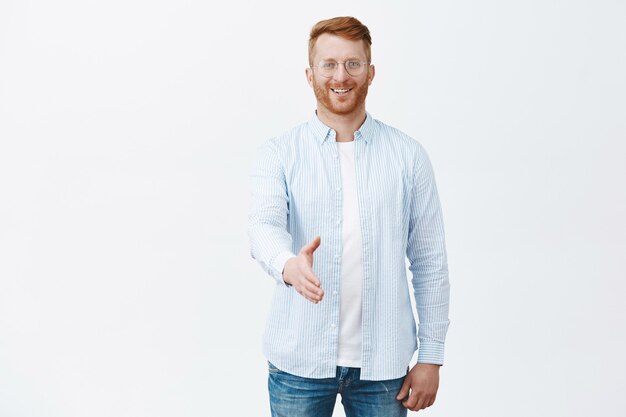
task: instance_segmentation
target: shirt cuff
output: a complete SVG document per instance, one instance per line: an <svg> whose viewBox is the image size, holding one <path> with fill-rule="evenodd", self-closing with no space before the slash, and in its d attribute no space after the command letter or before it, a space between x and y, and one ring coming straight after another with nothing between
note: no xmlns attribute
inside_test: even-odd
<svg viewBox="0 0 626 417"><path fill-rule="evenodd" d="M285 251L276 256L272 262L271 265L275 272L275 278L277 282L286 286L291 286L285 282L282 275L286 262L293 257L297 257L293 253L289 251Z"/></svg>
<svg viewBox="0 0 626 417"><path fill-rule="evenodd" d="M429 341L420 341L417 359L417 363L425 363L432 364L443 365L444 359L444 344L439 342Z"/></svg>

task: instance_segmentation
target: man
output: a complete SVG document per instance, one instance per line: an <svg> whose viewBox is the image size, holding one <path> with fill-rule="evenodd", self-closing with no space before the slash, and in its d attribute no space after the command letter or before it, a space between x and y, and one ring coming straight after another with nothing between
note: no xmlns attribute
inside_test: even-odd
<svg viewBox="0 0 626 417"><path fill-rule="evenodd" d="M318 22L311 30L309 45L309 66L305 73L318 103L314 118L263 145L251 176L252 198L249 231L252 255L277 282L262 346L269 365L268 384L272 416L331 416L339 392L347 416L406 416L408 410L421 410L433 404L437 392L448 324L449 285L441 209L430 162L421 144L399 131L372 118L365 110L365 100L376 71L371 61L369 29L353 17L340 17ZM412 282L420 324L417 336L406 271L405 256L409 259ZM420 339L417 363L409 372L409 364Z"/></svg>

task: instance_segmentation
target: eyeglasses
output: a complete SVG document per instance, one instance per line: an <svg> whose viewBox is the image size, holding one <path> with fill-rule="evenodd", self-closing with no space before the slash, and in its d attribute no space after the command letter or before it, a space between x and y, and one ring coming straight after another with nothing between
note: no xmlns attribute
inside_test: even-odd
<svg viewBox="0 0 626 417"><path fill-rule="evenodd" d="M316 65L312 65L309 67L319 69L320 75L329 78L333 76L338 68L339 64L343 64L346 71L349 75L354 77L362 74L368 66L370 62L363 62L355 60L350 60L343 62L338 62L329 60L327 61L322 61Z"/></svg>

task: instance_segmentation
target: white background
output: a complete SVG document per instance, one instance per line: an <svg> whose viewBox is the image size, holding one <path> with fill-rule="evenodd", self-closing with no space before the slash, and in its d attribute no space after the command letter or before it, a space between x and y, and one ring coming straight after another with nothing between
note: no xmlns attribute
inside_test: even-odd
<svg viewBox="0 0 626 417"><path fill-rule="evenodd" d="M109 416L269 416L265 365L259 345L274 283L249 256L247 235L248 173L258 144L312 117L315 101L305 79L307 31L318 20L338 15L355 15L371 28L377 74L367 100L371 115L412 135L426 147L434 164L445 216L452 287L450 328L438 402L420 416L622 416L626 407L626 291L626 5L622 0L533 1L343 2L232 2L216 6L200 1L95 0L1 1L0 8L0 415L4 417Z"/></svg>

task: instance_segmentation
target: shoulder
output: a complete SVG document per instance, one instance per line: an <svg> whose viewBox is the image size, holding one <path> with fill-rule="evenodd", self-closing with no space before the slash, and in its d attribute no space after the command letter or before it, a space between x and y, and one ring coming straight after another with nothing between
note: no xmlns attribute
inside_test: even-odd
<svg viewBox="0 0 626 417"><path fill-rule="evenodd" d="M426 156L427 157L426 151L422 144L418 140L399 129L383 122L379 120L373 119L377 129L376 140L382 146L389 146L394 148L403 154L415 158L420 159Z"/></svg>
<svg viewBox="0 0 626 417"><path fill-rule="evenodd" d="M289 148L299 141L302 137L307 136L308 132L308 123L305 122L291 128L283 132L278 135L268 139L265 142L262 146L268 146L279 152L279 151L283 151Z"/></svg>
<svg viewBox="0 0 626 417"><path fill-rule="evenodd" d="M310 135L307 123L302 123L285 131L278 135L265 140L257 148L257 152L262 163L267 162L282 166L284 168L290 166L298 157L303 152L302 148L308 146Z"/></svg>

